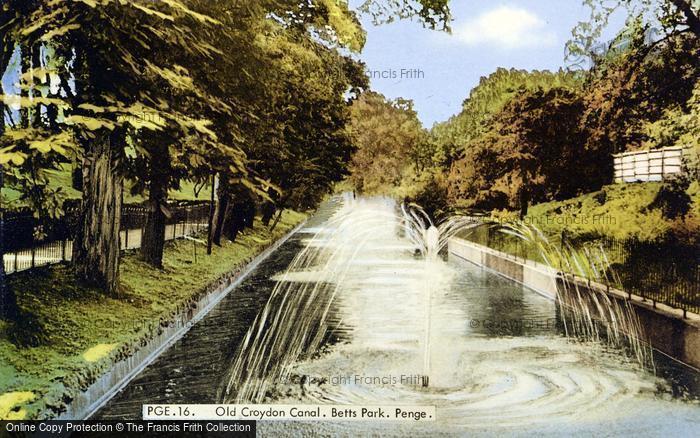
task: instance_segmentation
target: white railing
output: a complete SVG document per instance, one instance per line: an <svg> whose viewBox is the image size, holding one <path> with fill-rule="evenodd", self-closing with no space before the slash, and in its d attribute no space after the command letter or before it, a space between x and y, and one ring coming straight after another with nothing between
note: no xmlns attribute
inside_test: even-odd
<svg viewBox="0 0 700 438"><path fill-rule="evenodd" d="M682 147L678 146L651 150L629 152L612 155L614 159L615 183L621 183L659 181L675 177L684 173L684 156L689 150Z"/></svg>

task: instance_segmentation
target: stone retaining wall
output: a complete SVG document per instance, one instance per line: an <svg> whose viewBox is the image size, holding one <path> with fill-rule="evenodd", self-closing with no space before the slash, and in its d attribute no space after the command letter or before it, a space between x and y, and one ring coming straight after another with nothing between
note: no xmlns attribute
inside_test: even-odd
<svg viewBox="0 0 700 438"><path fill-rule="evenodd" d="M114 363L109 371L102 375L84 391L80 392L67 406L66 410L56 419L61 420L88 419L162 353L178 340L196 323L200 320L217 304L237 286L264 260L269 256L303 226L304 221L292 230L261 253L242 269L224 277L209 287L207 292L176 315L174 319L166 324L162 324L156 332L132 355Z"/></svg>
<svg viewBox="0 0 700 438"><path fill-rule="evenodd" d="M688 312L685 319L682 311L659 303L655 304L638 296L608 287L604 285L579 279L568 280L576 282L578 287L588 290L592 293L605 293L617 300L631 302L645 331L646 341L650 343L654 349L690 367L700 370L700 316ZM448 253L473 263L526 286L551 299L556 301L558 287L561 283L561 273L554 269L539 263L521 259L463 239L453 238L448 243Z"/></svg>

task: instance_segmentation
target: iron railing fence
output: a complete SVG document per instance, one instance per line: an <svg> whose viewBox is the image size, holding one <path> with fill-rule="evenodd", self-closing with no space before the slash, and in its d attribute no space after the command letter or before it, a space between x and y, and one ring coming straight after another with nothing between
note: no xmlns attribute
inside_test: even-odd
<svg viewBox="0 0 700 438"><path fill-rule="evenodd" d="M55 220L38 220L29 211L5 212L3 240L5 274L9 274L47 265L71 260L72 252L72 240L79 221L79 210L75 208L68 208L65 215ZM209 204L192 204L174 205L169 208L170 216L166 218L166 227L165 234L166 240L172 240L199 233L208 228ZM120 239L121 250L140 248L147 216L147 208L140 205L125 205L122 209Z"/></svg>
<svg viewBox="0 0 700 438"><path fill-rule="evenodd" d="M596 259L594 263L599 266L603 264L605 268L596 278L589 278L593 275L583 275L589 279L601 283L606 286L634 294L651 301L654 305L658 302L686 311L700 314L700 252L696 246L677 242L662 241L650 242L633 239L619 239L610 237L590 236L575 237L564 232L559 235L548 236L549 242L560 247L569 247L578 249ZM545 263L542 252L532 243L501 231L499 227L484 225L463 236L468 240L514 256L520 259ZM563 271L568 271L560 265L554 267Z"/></svg>

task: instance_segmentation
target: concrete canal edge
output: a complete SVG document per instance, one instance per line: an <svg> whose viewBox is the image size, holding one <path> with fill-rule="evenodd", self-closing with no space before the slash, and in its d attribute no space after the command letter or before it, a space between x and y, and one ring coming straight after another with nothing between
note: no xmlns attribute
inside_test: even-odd
<svg viewBox="0 0 700 438"><path fill-rule="evenodd" d="M682 311L659 303L654 306L652 302L641 297L608 287L604 285L575 278L577 286L598 293L604 293L617 301L629 301L638 316L648 342L657 351L700 372L700 316L689 312L685 319ZM524 260L460 238L451 238L448 244L449 254L456 256L525 286L552 300L556 299L563 275L557 270L548 266L528 260Z"/></svg>
<svg viewBox="0 0 700 438"><path fill-rule="evenodd" d="M256 256L253 260L240 270L208 287L209 291L201 296L190 306L176 315L174 319L166 326L156 332L136 351L132 355L114 363L108 371L100 376L86 390L82 391L67 404L66 410L54 419L61 420L86 419L93 415L161 354L186 334L190 328L208 314L218 303L247 278L252 271L305 225L306 221L302 221L297 226Z"/></svg>

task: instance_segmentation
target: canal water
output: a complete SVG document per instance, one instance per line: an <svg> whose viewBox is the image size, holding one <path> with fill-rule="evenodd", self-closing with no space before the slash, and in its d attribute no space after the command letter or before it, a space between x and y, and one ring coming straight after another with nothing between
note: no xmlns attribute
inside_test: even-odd
<svg viewBox="0 0 700 438"><path fill-rule="evenodd" d="M437 421L429 423L285 422L258 422L259 433L272 436L329 435L516 435L579 435L698 436L700 425L697 374L658 357L656 373L641 368L623 353L599 344L566 339L560 327L555 303L530 290L456 258L427 261L416 255L393 214L397 208L385 199L346 200L344 205L337 199L324 205L318 214L266 261L240 286L94 416L101 419L140 419L142 403L212 403L230 400L246 382L231 381L237 363L253 352L239 347L260 311L275 312L265 306L278 280L291 284L334 284L316 297L310 314L324 308L324 317L303 313L279 312L285 328L302 327L315 331L325 331L321 344L299 356L281 358L289 363L283 375L265 383L265 391L255 402L290 404L417 405L436 407ZM342 277L337 272L338 264L315 263L295 271L286 271L296 254L308 247L332 247L331 256L342 260ZM358 219L339 232L334 217L341 211ZM291 344L284 351L297 351ZM429 386L422 386L428 375Z"/></svg>

